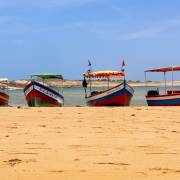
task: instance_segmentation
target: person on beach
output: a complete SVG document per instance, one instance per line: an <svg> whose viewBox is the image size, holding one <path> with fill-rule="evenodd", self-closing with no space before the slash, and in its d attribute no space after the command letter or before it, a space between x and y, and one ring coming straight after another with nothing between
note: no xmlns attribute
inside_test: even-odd
<svg viewBox="0 0 180 180"><path fill-rule="evenodd" d="M84 79L82 83L83 87L85 91L85 95L87 98L87 91L86 91L88 83L86 80L85 76L84 75Z"/></svg>

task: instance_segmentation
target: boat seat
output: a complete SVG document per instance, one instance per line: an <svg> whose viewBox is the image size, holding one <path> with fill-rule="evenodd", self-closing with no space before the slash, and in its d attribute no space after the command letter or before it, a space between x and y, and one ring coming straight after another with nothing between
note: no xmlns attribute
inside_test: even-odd
<svg viewBox="0 0 180 180"><path fill-rule="evenodd" d="M91 91L91 96L93 96L99 94L99 92L97 91L93 91L92 93Z"/></svg>
<svg viewBox="0 0 180 180"><path fill-rule="evenodd" d="M159 95L159 91L157 90L151 90L147 92L147 95L150 96L155 96Z"/></svg>
<svg viewBox="0 0 180 180"><path fill-rule="evenodd" d="M168 95L175 94L180 94L180 90L169 90L167 91Z"/></svg>

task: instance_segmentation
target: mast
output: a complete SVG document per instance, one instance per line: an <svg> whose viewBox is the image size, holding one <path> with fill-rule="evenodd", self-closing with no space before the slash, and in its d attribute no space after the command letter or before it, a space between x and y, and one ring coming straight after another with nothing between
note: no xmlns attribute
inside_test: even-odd
<svg viewBox="0 0 180 180"><path fill-rule="evenodd" d="M125 68L125 62L123 58L122 63L121 70L124 74L124 89L126 85L126 81Z"/></svg>

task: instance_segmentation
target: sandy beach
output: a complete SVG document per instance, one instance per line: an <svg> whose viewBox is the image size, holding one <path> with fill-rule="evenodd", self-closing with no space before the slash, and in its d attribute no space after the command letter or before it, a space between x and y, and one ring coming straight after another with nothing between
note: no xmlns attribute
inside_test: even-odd
<svg viewBox="0 0 180 180"><path fill-rule="evenodd" d="M58 179L75 180L111 180L146 180L180 180L180 113L179 108L163 108L137 107L115 108L95 108L84 107L80 108L0 108L0 179L3 180L60 180Z"/></svg>

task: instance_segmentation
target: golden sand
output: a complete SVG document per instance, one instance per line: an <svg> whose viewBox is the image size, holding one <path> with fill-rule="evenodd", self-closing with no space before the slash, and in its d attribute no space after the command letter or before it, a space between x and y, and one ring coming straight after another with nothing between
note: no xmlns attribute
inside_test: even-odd
<svg viewBox="0 0 180 180"><path fill-rule="evenodd" d="M180 108L163 108L136 107L120 108L95 108L83 107L81 108L26 108L22 109L12 108L0 108L0 180L95 180L180 180Z"/></svg>

